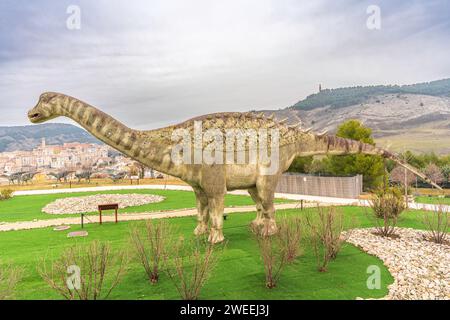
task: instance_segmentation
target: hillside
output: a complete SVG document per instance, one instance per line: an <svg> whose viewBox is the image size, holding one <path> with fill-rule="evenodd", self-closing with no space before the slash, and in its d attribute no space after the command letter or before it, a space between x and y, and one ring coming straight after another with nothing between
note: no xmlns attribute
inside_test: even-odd
<svg viewBox="0 0 450 320"><path fill-rule="evenodd" d="M38 125L21 126L5 127L0 127L0 152L6 151L23 150L30 150L40 144L42 138L45 138L48 144L62 144L66 142L96 143L100 143L99 141L84 130L76 126L69 124L42 124Z"/></svg>
<svg viewBox="0 0 450 320"><path fill-rule="evenodd" d="M326 130L333 133L342 122L351 119L361 120L365 125L373 129L377 144L395 151L402 151L407 149L418 152L426 152L433 151L439 154L450 154L450 78L426 83L402 86L378 86L343 88L323 90L319 93L311 95L289 108L275 112L277 118L289 118L291 122L296 122L299 117L305 127L311 127L316 131L322 131Z"/></svg>
<svg viewBox="0 0 450 320"><path fill-rule="evenodd" d="M309 95L306 99L300 101L291 107L294 110L310 110L327 106L333 109L342 108L366 102L370 98L382 95L393 94L414 94L434 96L443 96L450 97L450 78L430 82L399 86L395 85L361 86L332 89L326 89L314 94Z"/></svg>

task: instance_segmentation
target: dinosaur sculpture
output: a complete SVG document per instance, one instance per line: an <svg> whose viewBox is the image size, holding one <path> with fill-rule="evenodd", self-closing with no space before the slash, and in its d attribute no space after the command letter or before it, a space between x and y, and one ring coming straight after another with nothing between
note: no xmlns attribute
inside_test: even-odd
<svg viewBox="0 0 450 320"><path fill-rule="evenodd" d="M38 174L39 173L34 171L32 172L28 172L21 175L21 179L22 183L27 184L25 183L31 182L34 177L34 176Z"/></svg>
<svg viewBox="0 0 450 320"><path fill-rule="evenodd" d="M27 114L31 122L40 123L59 116L63 116L71 118L100 140L147 166L161 172L177 177L191 185L196 195L198 214L198 224L194 232L197 235L206 233L210 223L209 242L216 243L223 241L223 221L224 197L227 191L238 189L247 189L256 204L257 216L252 224L266 234L272 234L277 232L274 213L274 192L281 174L288 169L295 157L300 156L328 154L339 155L361 153L380 156L391 159L437 187L439 187L416 169L405 163L392 153L369 144L324 134L315 134L296 126L288 126L284 120L280 121L255 113L218 113L201 116L176 125L148 131L140 131L129 128L103 112L75 98L62 94L49 92L42 94L36 106ZM250 142L253 136L245 133L263 129L278 133L278 143L270 150L271 154L278 153L276 170L267 174L270 164L258 157L256 162L239 161L207 163L201 159L195 159L196 150L207 151L210 146L208 141L196 140L199 130L213 129L219 133L225 133L227 142L231 141L230 145L234 147L231 154L232 159L238 158L238 153L242 151L247 152L245 159L250 158ZM175 148L179 148L180 143L173 140L173 134L181 132L186 136L194 136L194 140L188 140L188 147L182 155L188 158L194 154L194 162L184 161L173 161L172 157ZM237 130L237 136L229 138L227 130ZM268 145L277 140L274 134L264 143ZM229 155L226 151L227 161Z"/></svg>
<svg viewBox="0 0 450 320"><path fill-rule="evenodd" d="M127 172L123 171L116 173L112 173L110 174L110 178L112 179L114 183L125 178L127 174Z"/></svg>
<svg viewBox="0 0 450 320"><path fill-rule="evenodd" d="M93 174L94 173L90 170L83 170L85 171L76 172L74 177L78 179L78 183L80 183L82 179L84 179L89 183L91 182L91 178Z"/></svg>
<svg viewBox="0 0 450 320"><path fill-rule="evenodd" d="M56 178L57 182L61 183L64 179L64 182L67 182L67 180L70 174L74 172L75 171L65 170L61 170L63 171L55 172L49 172L48 175L53 177Z"/></svg>
<svg viewBox="0 0 450 320"><path fill-rule="evenodd" d="M14 184L15 184L14 181L17 181L17 184L20 184L22 181L22 175L26 173L23 171L19 171L21 172L16 172L9 175L1 175L4 177L8 179L9 185Z"/></svg>

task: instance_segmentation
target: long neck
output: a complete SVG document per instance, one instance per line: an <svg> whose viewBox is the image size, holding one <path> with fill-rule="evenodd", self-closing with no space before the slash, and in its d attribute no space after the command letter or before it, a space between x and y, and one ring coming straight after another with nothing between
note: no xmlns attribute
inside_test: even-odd
<svg viewBox="0 0 450 320"><path fill-rule="evenodd" d="M62 102L59 105L61 109L61 115L69 117L79 124L89 132L100 140L127 155L134 158L139 155L139 131L131 129L107 114L83 102L71 97L64 97Z"/></svg>
<svg viewBox="0 0 450 320"><path fill-rule="evenodd" d="M410 165L406 162L402 160L396 155L386 150L377 147L373 145L354 140L339 137L331 135L326 135L320 136L314 135L310 135L310 138L307 144L309 146L304 152L300 152L300 155L340 155L359 154L378 155L384 158L392 160L428 183L441 190L442 188L433 181L431 180L418 169Z"/></svg>
<svg viewBox="0 0 450 320"><path fill-rule="evenodd" d="M131 129L112 117L90 105L87 104L77 99L65 96L59 104L59 114L69 117L78 123L89 132L100 140L141 163L153 169L175 176L180 176L180 168L173 166L170 160L170 153L164 145L159 144L157 140L158 134L158 130L148 131L142 131Z"/></svg>

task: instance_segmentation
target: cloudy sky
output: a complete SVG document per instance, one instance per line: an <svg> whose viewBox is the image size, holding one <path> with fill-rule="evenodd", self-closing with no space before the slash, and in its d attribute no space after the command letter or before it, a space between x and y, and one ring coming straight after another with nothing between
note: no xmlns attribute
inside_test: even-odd
<svg viewBox="0 0 450 320"><path fill-rule="evenodd" d="M317 90L319 83L328 88L372 84L407 84L450 77L450 3L445 0L402 1L348 0L333 1L267 0L160 0L88 0L84 1L68 0L0 0L0 125L27 125L26 111L36 103L40 93L48 90L69 94L96 106L130 126L138 128L152 128L175 123L200 114L224 111L244 111L254 109L275 109L287 107ZM377 4L381 13L381 30L369 29L367 7ZM67 8L73 4L80 8L80 29L67 28ZM65 122L60 118L53 122Z"/></svg>

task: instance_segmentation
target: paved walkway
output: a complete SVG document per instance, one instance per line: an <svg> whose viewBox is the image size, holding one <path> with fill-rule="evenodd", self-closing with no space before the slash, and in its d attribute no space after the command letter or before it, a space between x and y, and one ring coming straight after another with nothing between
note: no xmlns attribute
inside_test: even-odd
<svg viewBox="0 0 450 320"><path fill-rule="evenodd" d="M37 195L65 193L105 191L147 189L168 190L192 191L191 186L175 185L131 185L129 186L115 186L55 189L41 190L15 191L14 195ZM304 200L304 207L320 205L345 205L368 206L369 202L366 200L339 198L316 196L279 193L276 193L275 197L281 199L286 199L299 201ZM7 223L0 224L0 231L20 230L55 226L65 224L80 224L80 216L75 217L63 218L44 220ZM175 217L192 216L196 215L196 208L171 211L164 211L145 213L133 213L119 214L119 221L141 220L159 218ZM225 213L238 212L250 212L255 211L255 206L245 206L241 207L229 207L225 209ZM413 209L430 210L435 210L438 206L433 204L411 203L408 206ZM277 204L275 209L287 209L299 207L299 203L291 203L287 204ZM244 190L236 190L228 193L236 195L244 195L248 196L248 192ZM91 215L87 217L97 224L98 217ZM113 220L113 216L105 216L104 221L108 222ZM447 205L442 207L450 212L450 206ZM91 223L87 220L86 223Z"/></svg>
<svg viewBox="0 0 450 320"><path fill-rule="evenodd" d="M86 192L105 191L122 190L145 189L169 190L192 191L191 186L177 185L132 185L128 186L116 186L94 187L76 188L68 189L70 188L41 190L18 191L14 192L14 195L37 195L50 194L65 193ZM281 193L275 193L276 198L310 202L337 205L347 205L368 206L369 202L365 200L318 196L291 194ZM433 210L439 206L435 204L412 203L408 204L411 209L426 210ZM229 194L242 195L248 196L248 192L244 190L237 190L235 191L229 192ZM450 206L447 205L443 207L450 211Z"/></svg>
<svg viewBox="0 0 450 320"><path fill-rule="evenodd" d="M16 222L0 224L0 231L6 231L21 230L51 227L61 225L72 225L81 223L80 215L72 217L52 219L45 220L31 221ZM198 211L194 208L192 209L185 209L169 211L162 211L143 213L128 213L118 214L118 221L127 221L142 220L164 218L195 216ZM250 206L228 207L224 209L225 213L246 212L255 212L255 206ZM299 203L289 203L287 204L276 204L275 206L277 210L299 208ZM98 223L99 216L95 215L89 215L85 217L84 223ZM114 215L102 215L103 222L114 222ZM305 204L305 207L309 206L313 206L316 204L311 203L309 204Z"/></svg>
<svg viewBox="0 0 450 320"><path fill-rule="evenodd" d="M128 186L114 186L94 187L74 188L70 188L39 190L15 191L14 194L18 196L25 195L37 195L52 194L65 193L88 192L104 191L125 190L151 189L155 190L168 190L191 191L193 190L190 186L178 185L132 185ZM340 205L357 205L361 200L355 199L351 199L327 197L303 195L280 193L276 193L275 197L280 199L301 200L312 202L316 202ZM246 190L237 190L229 192L229 194L242 195L249 195Z"/></svg>

